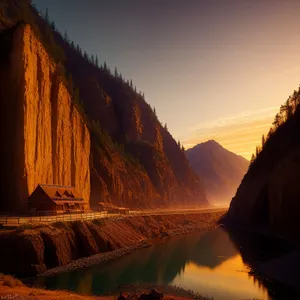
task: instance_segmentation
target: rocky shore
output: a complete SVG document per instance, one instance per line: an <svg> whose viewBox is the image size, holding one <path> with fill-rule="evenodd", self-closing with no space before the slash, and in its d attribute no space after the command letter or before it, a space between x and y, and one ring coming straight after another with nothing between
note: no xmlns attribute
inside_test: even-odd
<svg viewBox="0 0 300 300"><path fill-rule="evenodd" d="M39 225L21 228L11 231L0 231L0 272L11 274L21 277L31 277L39 274L52 275L62 272L68 272L75 269L87 267L96 264L113 260L121 256L131 253L139 248L150 246L155 239L197 231L207 232L217 226L217 222L226 211L217 212L203 212L187 214L139 216L110 219L101 219L92 221L59 223L51 225Z"/></svg>
<svg viewBox="0 0 300 300"><path fill-rule="evenodd" d="M104 296L100 296L80 295L72 292L66 291L51 291L26 287L27 286L9 287L0 285L0 299L11 300L72 300L113 300L117 299L117 295ZM190 299L209 300L209 298L204 298L200 296L195 298L191 296L185 297L179 295L173 294L165 294L162 299L165 300L183 300ZM137 294L138 297L141 294Z"/></svg>
<svg viewBox="0 0 300 300"><path fill-rule="evenodd" d="M186 290L180 287L171 285L163 286L148 284L137 285L119 286L117 292L102 296L80 295L69 291L61 291L59 290L53 291L37 288L33 288L26 286L19 280L9 275L4 275L0 274L0 299L23 300L37 300L39 299L44 300L57 299L66 300L64 299L73 300L113 300L117 299L128 300L137 300L141 299L148 300L182 300L189 299L208 300L212 300L213 298L204 297L190 290ZM160 297L152 297L156 295Z"/></svg>

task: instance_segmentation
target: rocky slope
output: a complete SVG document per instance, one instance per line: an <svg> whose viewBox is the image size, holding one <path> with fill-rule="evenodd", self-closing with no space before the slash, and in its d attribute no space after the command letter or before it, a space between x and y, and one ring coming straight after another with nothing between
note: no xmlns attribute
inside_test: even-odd
<svg viewBox="0 0 300 300"><path fill-rule="evenodd" d="M283 234L295 238L300 238L299 231L295 225L300 213L300 204L299 199L300 191L300 187L298 182L300 166L300 140L299 136L300 124L300 111L299 109L300 97L299 91L295 91L285 104L277 115L274 122L274 126L271 130L264 145L251 165L231 203L228 215L227 220L235 224L251 226L265 226Z"/></svg>
<svg viewBox="0 0 300 300"><path fill-rule="evenodd" d="M142 207L150 207L179 205L185 202L192 204L207 204L202 184L192 171L184 153L170 134L160 123L152 108L147 104L142 96L136 92L120 78L110 75L109 71L97 67L86 60L57 34L57 40L66 53L66 68L72 75L74 83L80 90L80 97L83 103L85 111L89 119L95 121L105 134L111 138L110 143L104 137L101 141L97 138L92 140L93 166L92 204L99 201L98 190L104 185L108 192L100 200L111 201L117 204ZM114 160L108 160L109 152L113 152ZM114 164L115 160L119 162L117 172ZM107 173L112 174L111 179L107 178ZM108 151L108 143L111 150Z"/></svg>
<svg viewBox="0 0 300 300"><path fill-rule="evenodd" d="M83 222L82 221L59 223L52 226L40 225L33 226L28 229L21 227L12 231L0 231L0 245L5 245L5 247L0 247L0 272L12 274L23 277L33 276L37 274L45 272L47 269L65 265L79 258L91 256L100 253L101 256L92 259L87 258L73 265L73 267L88 266L95 263L100 263L103 257L104 253L119 249L118 256L126 254L138 247L148 245L152 239L198 230L206 231L216 226L216 222L224 212L220 212L214 213L208 212L206 213L198 213L183 215L163 215L139 216L111 219L101 219ZM113 254L106 259L114 259Z"/></svg>
<svg viewBox="0 0 300 300"><path fill-rule="evenodd" d="M26 211L28 197L40 183L48 184L74 185L88 202L90 198L90 134L80 113L72 103L71 96L59 72L59 67L48 54L43 45L37 38L30 26L26 25L20 25L2 34L1 39L3 45L0 69L0 98L2 107L0 113L1 124L0 135L3 144L0 151L1 168L0 211Z"/></svg>
<svg viewBox="0 0 300 300"><path fill-rule="evenodd" d="M38 40L42 41L47 51L37 55L29 54L24 56L24 76L19 69L19 75L27 78L28 86L21 86L30 94L31 108L23 114L25 122L19 124L20 129L24 126L25 134L30 135L30 139L25 139L33 150L41 153L36 160L35 152L26 154L26 161L17 161L14 155L6 153L23 141L19 135L14 142L5 128L1 138L11 145L4 150L3 160L11 162L14 158L15 172L23 176L24 163L30 175L25 175L30 180L28 189L22 187L22 199L31 191L36 182L56 180L56 175L61 184L76 183L80 192L86 195L91 187L91 206L100 201L106 201L130 207L141 207L174 206L184 204L206 204L207 202L202 184L192 170L183 152L168 131L160 124L154 111L146 102L143 96L119 76L112 76L108 68L98 67L69 41L64 40L54 27L47 22L29 5L29 1L5 0L0 3L0 29L4 33L21 19L30 24ZM52 132L52 127L40 128L40 123L49 124L57 121L56 129L60 139L50 144L50 139L38 140L35 136L35 131L44 132ZM86 170L86 161L88 142L83 140L89 136L85 127L69 126L68 119L75 123L80 120L83 115L91 135L90 160L90 170ZM6 93L11 93L10 97L14 99L13 93L19 91L7 87L16 85L16 81L9 83L3 71L3 83L6 87L1 98L7 98ZM17 119L13 117L3 119L4 127L15 128ZM71 172L75 178L70 178L70 164L83 170L82 176L78 177L76 171ZM15 182L8 175L4 179L5 183L3 187L12 185L11 189L15 191ZM82 138L82 150L77 144L70 141L72 134ZM69 149L74 147L76 153L84 151L83 157L71 156ZM55 77L58 72L64 79L68 89ZM80 112L81 116L69 105L71 98ZM19 195L6 193L2 199L15 198ZM6 65L6 70L15 76L15 69ZM42 48L41 44L38 49L29 48L34 54ZM11 102L7 102L7 111L12 110ZM46 156L45 160L40 163L40 156ZM57 117L51 110L57 109ZM38 169L42 163L44 171ZM4 64L7 56L3 55ZM3 110L4 116L9 114ZM51 62L51 55L55 63ZM52 171L51 162L54 166Z"/></svg>
<svg viewBox="0 0 300 300"><path fill-rule="evenodd" d="M211 140L206 142L199 144L185 152L192 168L197 175L202 178L209 202L214 203L218 203L229 204L246 172L249 166L249 162L244 158L229 151L224 148L214 140Z"/></svg>

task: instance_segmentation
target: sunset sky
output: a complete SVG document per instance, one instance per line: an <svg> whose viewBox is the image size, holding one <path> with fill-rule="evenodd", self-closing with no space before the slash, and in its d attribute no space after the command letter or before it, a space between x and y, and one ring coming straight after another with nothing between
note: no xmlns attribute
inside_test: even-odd
<svg viewBox="0 0 300 300"><path fill-rule="evenodd" d="M266 133L279 107L300 84L300 1L291 0L128 0L33 0L39 9L44 10L48 8L51 17L62 32L66 29L71 39L91 54L97 54L102 63L105 59L112 69L115 65L125 78L131 78L138 89L144 91L148 103L155 107L160 120L167 125L174 138L180 139L187 148L212 138L228 149L249 159L256 145L260 143L262 133Z"/></svg>

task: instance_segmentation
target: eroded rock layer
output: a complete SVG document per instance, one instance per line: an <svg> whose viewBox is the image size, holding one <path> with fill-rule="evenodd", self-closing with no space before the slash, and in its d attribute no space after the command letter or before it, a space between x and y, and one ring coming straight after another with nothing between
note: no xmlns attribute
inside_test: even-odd
<svg viewBox="0 0 300 300"><path fill-rule="evenodd" d="M206 231L215 227L217 221L225 212L218 212L214 213L209 212L205 213L160 215L139 216L111 219L101 219L90 221L61 222L49 226L33 225L31 229L19 228L13 231L4 231L0 232L0 245L6 245L6 247L0 247L0 272L13 274L26 277L35 275L44 272L48 269L68 264L77 259L128 247L134 249L140 245L148 245L152 239L195 231Z"/></svg>
<svg viewBox="0 0 300 300"><path fill-rule="evenodd" d="M2 141L6 141L6 145L1 147L1 177L3 186L1 192L0 211L26 211L28 197L40 183L47 184L73 185L88 202L90 198L90 168L89 164L90 148L90 135L82 117L73 104L70 93L60 75L60 67L55 64L29 25L20 25L6 33L2 37L7 46L7 59L1 63L1 84L0 99L4 106L1 112L1 130L0 134Z"/></svg>

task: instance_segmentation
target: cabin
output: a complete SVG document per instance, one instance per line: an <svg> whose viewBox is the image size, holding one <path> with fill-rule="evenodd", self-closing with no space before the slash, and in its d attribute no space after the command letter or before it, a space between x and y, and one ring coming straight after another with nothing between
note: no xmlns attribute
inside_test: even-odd
<svg viewBox="0 0 300 300"><path fill-rule="evenodd" d="M38 214L45 213L55 215L55 214L74 213L81 213L85 211L87 207L83 197L81 197L74 187L70 186L54 185L39 184L35 190L28 199L28 206L29 212Z"/></svg>

